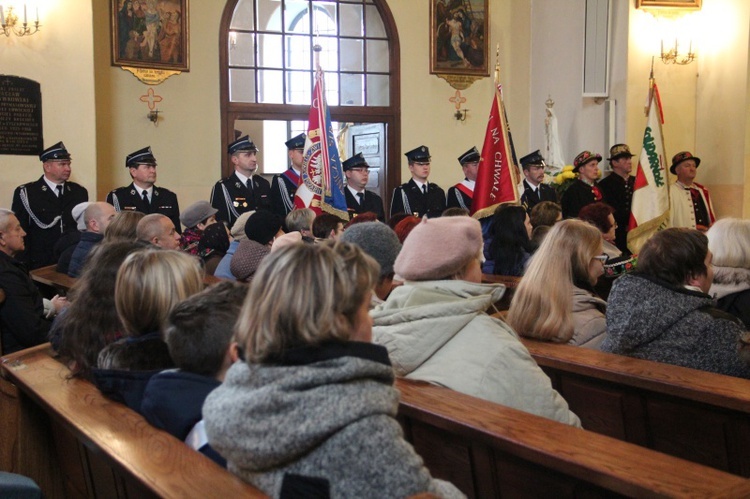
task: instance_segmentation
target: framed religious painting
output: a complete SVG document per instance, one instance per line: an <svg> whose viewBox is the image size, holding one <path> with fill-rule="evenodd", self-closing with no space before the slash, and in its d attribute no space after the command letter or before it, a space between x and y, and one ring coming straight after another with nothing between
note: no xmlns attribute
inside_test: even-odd
<svg viewBox="0 0 750 499"><path fill-rule="evenodd" d="M116 66L174 71L189 71L189 41L188 0L111 0L112 65Z"/></svg>
<svg viewBox="0 0 750 499"><path fill-rule="evenodd" d="M701 9L702 0L636 0L636 8L673 8L692 9L697 10Z"/></svg>
<svg viewBox="0 0 750 499"><path fill-rule="evenodd" d="M479 78L489 76L489 0L430 0L430 73L445 79L455 87L450 80L470 83Z"/></svg>

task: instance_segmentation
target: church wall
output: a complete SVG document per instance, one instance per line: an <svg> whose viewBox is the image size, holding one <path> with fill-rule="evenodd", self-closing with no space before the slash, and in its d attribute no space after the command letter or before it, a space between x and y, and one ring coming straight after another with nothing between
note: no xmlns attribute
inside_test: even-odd
<svg viewBox="0 0 750 499"><path fill-rule="evenodd" d="M96 120L94 101L94 77L91 0L67 0L63 2L40 3L39 11L41 30L34 35L20 38L14 35L7 37L0 35L0 75L13 75L31 79L41 83L44 143L46 147L62 140L71 153L73 158L71 179L86 187L92 197L95 193L97 161L95 140ZM37 156L0 155L0 206L10 208L14 188L23 183L35 180L44 173ZM27 12L32 17L32 9Z"/></svg>

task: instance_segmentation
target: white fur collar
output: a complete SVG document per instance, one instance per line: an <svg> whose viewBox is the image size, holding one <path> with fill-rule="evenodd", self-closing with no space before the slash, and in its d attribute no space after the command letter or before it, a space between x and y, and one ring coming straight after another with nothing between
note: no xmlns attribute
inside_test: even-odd
<svg viewBox="0 0 750 499"><path fill-rule="evenodd" d="M715 266L713 282L709 294L719 299L730 294L750 289L750 269L727 267Z"/></svg>

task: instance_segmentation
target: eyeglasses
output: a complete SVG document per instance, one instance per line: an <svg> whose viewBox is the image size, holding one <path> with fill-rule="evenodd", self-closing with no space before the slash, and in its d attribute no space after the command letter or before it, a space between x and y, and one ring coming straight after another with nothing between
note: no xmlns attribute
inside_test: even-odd
<svg viewBox="0 0 750 499"><path fill-rule="evenodd" d="M606 264L609 258L609 256L605 254L600 254L602 255L596 255L591 259L598 260L603 264Z"/></svg>

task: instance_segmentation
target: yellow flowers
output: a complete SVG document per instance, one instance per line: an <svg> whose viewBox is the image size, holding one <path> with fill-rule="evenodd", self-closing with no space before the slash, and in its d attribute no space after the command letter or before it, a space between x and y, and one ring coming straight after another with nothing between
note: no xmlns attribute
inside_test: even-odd
<svg viewBox="0 0 750 499"><path fill-rule="evenodd" d="M573 165L567 165L563 167L562 171L554 176L554 182L558 184L558 185L562 185L566 180L575 179L577 174L573 172Z"/></svg>

